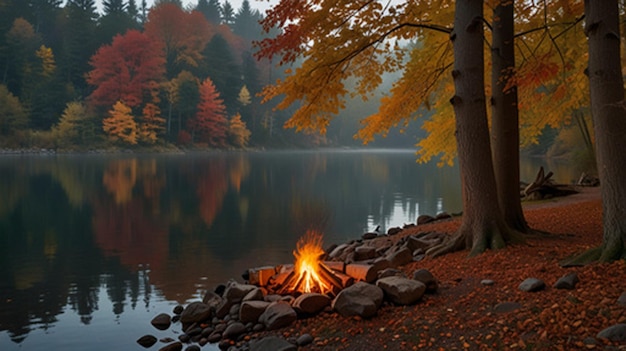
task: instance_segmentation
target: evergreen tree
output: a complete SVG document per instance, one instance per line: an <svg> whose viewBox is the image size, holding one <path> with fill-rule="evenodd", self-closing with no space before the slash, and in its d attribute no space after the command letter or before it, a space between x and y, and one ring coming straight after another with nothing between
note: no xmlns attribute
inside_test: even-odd
<svg viewBox="0 0 626 351"><path fill-rule="evenodd" d="M237 110L237 100L240 88L242 87L240 67L237 65L227 41L220 35L216 34L207 45L203 54L206 58L203 64L203 70L205 74L201 74L202 78L209 76L220 93L226 107L228 114L231 115Z"/></svg>
<svg viewBox="0 0 626 351"><path fill-rule="evenodd" d="M252 10L248 0L244 0L241 7L238 11L234 18L233 27L233 32L238 35L246 39L250 42L254 40L258 40L262 39L263 30L259 22L263 18L258 10Z"/></svg>
<svg viewBox="0 0 626 351"><path fill-rule="evenodd" d="M198 11L204 15L208 22L216 25L220 23L221 15L221 7L218 0L199 0L195 10Z"/></svg>
<svg viewBox="0 0 626 351"><path fill-rule="evenodd" d="M128 15L135 25L134 27L138 29L138 25L137 25L140 21L140 16L136 1L134 0L128 0L127 6L126 9Z"/></svg>
<svg viewBox="0 0 626 351"><path fill-rule="evenodd" d="M224 24L231 26L234 22L235 18L235 13L233 8L229 1L226 0L222 6L221 9L221 23Z"/></svg>
<svg viewBox="0 0 626 351"><path fill-rule="evenodd" d="M105 0L103 4L104 15L100 18L98 30L100 41L103 44L109 44L115 36L119 34L123 34L130 29L138 29L138 25L136 21L128 10L128 7L124 0ZM135 13L136 11L136 5L135 7Z"/></svg>

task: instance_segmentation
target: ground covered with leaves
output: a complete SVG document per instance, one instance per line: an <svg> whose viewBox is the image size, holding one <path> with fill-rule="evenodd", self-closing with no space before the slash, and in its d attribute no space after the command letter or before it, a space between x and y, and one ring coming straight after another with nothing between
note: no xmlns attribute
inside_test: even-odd
<svg viewBox="0 0 626 351"><path fill-rule="evenodd" d="M609 264L594 264L583 267L562 268L558 262L571 255L599 245L602 240L602 213L598 189L592 189L570 197L525 206L526 219L533 228L549 233L527 238L526 243L468 258L465 251L409 264L403 268L409 275L417 269L424 268L432 272L439 282L438 293L424 296L423 301L411 306L384 306L373 319L346 318L334 313L322 313L318 316L298 321L290 327L279 331L285 337L297 337L305 333L313 334L315 341L302 350L529 350L626 350L626 345L613 344L595 338L599 331L618 323L626 323L626 308L616 301L626 290L626 264L622 261ZM457 219L418 227L403 231L402 236L425 231L453 233L460 223ZM559 278L571 272L576 272L580 280L574 290L562 290L551 287ZM518 289L519 283L531 277L543 280L547 288L538 292L524 292ZM494 284L489 286L481 284L484 279L493 280Z"/></svg>

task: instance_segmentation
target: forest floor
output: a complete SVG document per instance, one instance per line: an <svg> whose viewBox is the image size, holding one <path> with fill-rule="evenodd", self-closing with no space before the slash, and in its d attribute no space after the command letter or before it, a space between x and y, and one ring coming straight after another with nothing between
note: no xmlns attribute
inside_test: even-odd
<svg viewBox="0 0 626 351"><path fill-rule="evenodd" d="M558 262L569 256L599 245L602 241L602 212L599 188L583 188L579 194L524 205L526 218L531 227L550 234L528 237L526 243L512 246L499 251L489 251L476 257L468 258L468 251L460 252L412 263L402 268L409 274L420 268L428 269L439 282L438 293L424 296L423 301L411 306L383 306L376 317L368 320L344 317L336 313L323 313L311 318L299 320L290 327L279 331L284 338L297 337L307 332L314 337L314 342L300 350L584 350L626 350L626 345L611 344L595 337L599 331L618 323L626 323L626 308L616 301L626 290L626 265L624 261L567 268L560 267ZM400 235L407 235L428 231L453 233L460 223L458 219L405 229ZM574 290L555 289L551 286L561 277L571 272L577 272L580 281ZM518 289L520 283L530 277L541 279L546 283L546 288L538 292L524 292ZM507 309L511 304L496 306L506 301L519 304L517 309ZM485 279L493 280L494 284L489 287L480 283Z"/></svg>

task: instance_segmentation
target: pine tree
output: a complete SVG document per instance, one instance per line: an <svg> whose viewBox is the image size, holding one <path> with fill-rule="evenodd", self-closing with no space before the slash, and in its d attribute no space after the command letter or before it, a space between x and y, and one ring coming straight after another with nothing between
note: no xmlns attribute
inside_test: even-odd
<svg viewBox="0 0 626 351"><path fill-rule="evenodd" d="M199 141L207 142L210 146L216 146L220 147L225 145L228 125L225 113L225 107L219 93L211 80L208 78L200 85L200 101L196 115L188 124L192 132L192 137L198 136Z"/></svg>
<svg viewBox="0 0 626 351"><path fill-rule="evenodd" d="M242 121L240 114L235 114L230 120L229 125L229 129L228 134L230 143L235 146L241 148L246 147L250 139L251 133L247 128L245 122Z"/></svg>
<svg viewBox="0 0 626 351"><path fill-rule="evenodd" d="M103 120L103 130L113 141L121 141L125 143L133 145L137 143L137 125L132 115L132 109L119 100L109 112L109 116Z"/></svg>

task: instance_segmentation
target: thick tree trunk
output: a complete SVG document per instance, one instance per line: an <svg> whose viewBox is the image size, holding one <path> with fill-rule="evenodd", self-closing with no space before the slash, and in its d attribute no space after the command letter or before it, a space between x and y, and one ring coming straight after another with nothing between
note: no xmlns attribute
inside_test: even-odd
<svg viewBox="0 0 626 351"><path fill-rule="evenodd" d="M623 177L626 172L626 105L624 99L624 87L621 66L618 0L585 0L585 31L588 37L589 49L589 57L588 74L590 83L591 107L596 138L596 158L601 187L603 211L603 242L601 247L590 251L566 263L567 265L589 263L597 260L605 262L626 257L626 182Z"/></svg>
<svg viewBox="0 0 626 351"><path fill-rule="evenodd" d="M498 203L489 136L484 86L483 21L483 0L457 0L456 4L454 26L454 30L451 36L454 52L454 66L453 75L455 86L455 96L451 99L455 112L458 155L462 185L463 207L462 224L451 241L433 249L429 254L434 256L471 247L470 255L476 255L490 248L495 249L503 248L511 232L504 223Z"/></svg>
<svg viewBox="0 0 626 351"><path fill-rule="evenodd" d="M526 233L531 232L529 228L523 214L519 192L519 123L517 86L512 86L505 90L507 83L514 73L515 67L514 38L514 1L500 0L493 12L493 23L491 56L492 62L492 96L491 100L492 118L492 142L494 167L497 189L498 201L503 214L505 223L511 228L519 232Z"/></svg>

